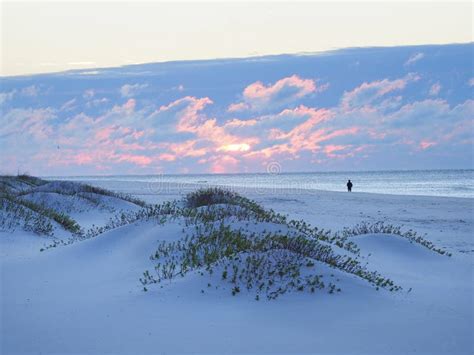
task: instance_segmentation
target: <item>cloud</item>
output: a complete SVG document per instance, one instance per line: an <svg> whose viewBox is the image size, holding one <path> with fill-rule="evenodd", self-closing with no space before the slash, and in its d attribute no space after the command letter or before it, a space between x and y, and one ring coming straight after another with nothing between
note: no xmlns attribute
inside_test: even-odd
<svg viewBox="0 0 474 355"><path fill-rule="evenodd" d="M150 115L149 120L154 121L154 125L158 128L166 127L170 128L176 132L182 132L195 133L203 122L204 123L207 118L201 113L205 108L205 107L214 103L209 97L199 98L190 96L186 96L161 107L152 114Z"/></svg>
<svg viewBox="0 0 474 355"><path fill-rule="evenodd" d="M109 99L102 97L103 98L99 98L90 100L86 103L86 107L89 108L93 107L97 107L107 103L108 101L109 103Z"/></svg>
<svg viewBox="0 0 474 355"><path fill-rule="evenodd" d="M438 82L434 84L430 87L429 94L431 96L437 96L439 93L442 87L439 82Z"/></svg>
<svg viewBox="0 0 474 355"><path fill-rule="evenodd" d="M468 82L469 87L470 86L474 86L474 77L472 78L470 78Z"/></svg>
<svg viewBox="0 0 474 355"><path fill-rule="evenodd" d="M424 140L422 140L419 145L419 147L423 150L425 150L431 147L436 145L437 143L432 141Z"/></svg>
<svg viewBox="0 0 474 355"><path fill-rule="evenodd" d="M14 88L14 90L7 92L1 92L0 95L0 105L1 105L13 99L17 92Z"/></svg>
<svg viewBox="0 0 474 355"><path fill-rule="evenodd" d="M238 103L231 104L228 108L228 112L234 112L248 110L258 111L271 108L280 107L298 100L312 93L326 89L327 85L317 87L315 81L311 79L303 79L295 75L278 80L276 83L267 85L259 81L253 83L245 88L242 95L243 101Z"/></svg>
<svg viewBox="0 0 474 355"><path fill-rule="evenodd" d="M77 73L78 75L82 75L89 76L98 75L102 73L101 71L95 70L91 70L87 71L82 71Z"/></svg>
<svg viewBox="0 0 474 355"><path fill-rule="evenodd" d="M345 78L331 81L331 91L318 97L314 94L325 89L329 84L321 85L315 80L292 75L270 82L253 77L248 86L235 92L231 83L225 88L197 84L180 77L161 84L156 81L156 96L148 95L139 100L141 92L149 86L140 82L145 76L139 76L128 84L117 86L116 79L101 84L100 80L75 76L66 79L80 82L63 93L48 82L58 95L51 99L43 95L34 100L24 99L22 91L27 88L33 93L46 84L36 81L16 87L9 84L9 90L0 94L0 99L9 104L2 108L0 143L0 165L32 166L31 171L46 174L61 173L93 174L100 170L112 173L151 173L159 171L170 173L185 171L193 173L262 171L269 162L276 161L287 171L324 168L353 169L375 165L364 165L364 158L388 165L387 155L393 158L394 167L400 168L407 157L419 162L425 157L455 157L454 151L468 151L473 137L474 104L472 100L461 101L468 83L474 84L468 75L459 79L456 89L443 75L433 75L423 70L423 79L416 73L394 76L389 73L375 80L351 79L355 84L348 86ZM239 94L240 100L228 105ZM449 93L444 100L439 93ZM362 59L358 67L364 69ZM175 86L182 81L184 86Z"/></svg>
<svg viewBox="0 0 474 355"><path fill-rule="evenodd" d="M422 59L425 55L423 54L425 53L419 52L411 55L407 61L406 61L404 65L407 66L411 65Z"/></svg>
<svg viewBox="0 0 474 355"><path fill-rule="evenodd" d="M214 102L207 97L203 98L197 98L188 96L161 107L150 118L159 123L160 130L164 126L166 131L173 131L171 134L182 133L186 133L190 135L188 140L181 143L174 143L163 144L162 147L168 150L166 158L169 160L187 157L200 157L211 154L219 155L218 152L237 153L244 152L250 150L252 145L257 144L257 138L245 136L247 137L237 135L227 130L226 124L222 125L218 125L216 118L210 118L202 112L206 106L210 105ZM230 124L235 126L236 119Z"/></svg>
<svg viewBox="0 0 474 355"><path fill-rule="evenodd" d="M21 95L29 97L36 97L39 93L39 88L34 85L32 85L27 87L26 87L21 90Z"/></svg>
<svg viewBox="0 0 474 355"><path fill-rule="evenodd" d="M201 162L210 163L210 170L209 172L218 174L223 173L236 173L240 171L239 166L240 161L236 158L230 155L218 155L220 156L215 156L211 158L206 161L202 160Z"/></svg>
<svg viewBox="0 0 474 355"><path fill-rule="evenodd" d="M229 144L222 146L217 149L217 151L234 152L245 152L250 150L250 145L245 143L236 143L232 144Z"/></svg>
<svg viewBox="0 0 474 355"><path fill-rule="evenodd" d="M91 89L88 89L84 91L83 96L84 99L88 100L94 97L95 95L95 90Z"/></svg>
<svg viewBox="0 0 474 355"><path fill-rule="evenodd" d="M142 166L146 166L152 163L152 159L149 157L142 155L123 154L119 155L118 155L114 158L119 162L129 162Z"/></svg>
<svg viewBox="0 0 474 355"><path fill-rule="evenodd" d="M133 112L136 106L136 100L134 99L130 99L121 107L128 113Z"/></svg>
<svg viewBox="0 0 474 355"><path fill-rule="evenodd" d="M15 108L2 115L0 121L2 128L0 138L11 136L13 137L21 135L39 139L48 139L52 129L49 122L56 118L55 110L50 108L32 109L19 109Z"/></svg>
<svg viewBox="0 0 474 355"><path fill-rule="evenodd" d="M77 101L74 97L73 99L69 100L62 105L60 109L60 111L69 111L73 110L76 106Z"/></svg>
<svg viewBox="0 0 474 355"><path fill-rule="evenodd" d="M241 103L234 103L230 104L228 108L228 112L237 112L251 109L251 106L248 104L244 102L239 102Z"/></svg>
<svg viewBox="0 0 474 355"><path fill-rule="evenodd" d="M433 125L433 126L443 120L447 119L451 112L449 105L446 101L439 99L428 99L426 100L413 102L405 105L395 112L387 116L385 121L393 127L414 127L426 124Z"/></svg>
<svg viewBox="0 0 474 355"><path fill-rule="evenodd" d="M186 166L191 171L204 171L216 173L246 171L274 160L286 165L298 161L316 162L323 165L360 159L376 152L390 151L399 147L412 147L412 152L427 152L454 142L466 145L472 138L472 117L474 110L474 101L468 101L453 107L441 98L410 102L388 112L384 107L384 101L373 102L373 110L366 110L363 105L347 113L342 107L342 103L337 107L322 109L301 105L295 108L288 108L274 114L259 115L245 120L231 119L218 123L218 119L208 116L206 108L214 102L208 97L199 98L187 96L154 109L137 107L135 99L129 99L96 116L91 116L81 113L67 119L57 120L61 112L50 109L32 110L11 109L4 118L0 146L7 147L4 159L13 159L12 140L17 144L34 147L28 151L32 159L41 159L45 166L64 167L68 169L74 166L89 167L96 169L152 169L156 171L172 167L179 170ZM397 91L401 84L385 83L386 85L374 85L382 92Z"/></svg>
<svg viewBox="0 0 474 355"><path fill-rule="evenodd" d="M120 88L120 92L122 96L123 97L128 98L136 96L137 94L147 87L148 87L148 84L125 84Z"/></svg>
<svg viewBox="0 0 474 355"><path fill-rule="evenodd" d="M266 135L273 132L273 137L276 138L275 133L277 131L282 135L298 127L309 127L328 119L330 115L329 115L327 110L320 110L302 105L293 109L286 109L276 114L270 114L256 117L249 120L242 120L234 119L227 122L224 126L228 132L235 133L257 133L259 136Z"/></svg>
<svg viewBox="0 0 474 355"><path fill-rule="evenodd" d="M440 99L429 99L425 100L412 102L404 105L394 112L386 113L378 111L379 117L368 126L373 130L374 138L366 140L381 145L388 144L394 146L402 146L425 150L430 147L437 146L453 146L461 144L470 144L473 138L472 119L474 115L474 100L468 100L456 106L450 106L447 101ZM367 122L362 114L360 114L361 122ZM376 135L380 135L380 140L375 139ZM364 131L368 128L366 128L360 131Z"/></svg>
<svg viewBox="0 0 474 355"><path fill-rule="evenodd" d="M411 73L402 78L393 80L387 79L370 82L369 83L365 82L358 87L348 92L344 92L341 101L341 105L344 110L349 111L353 109L365 106L369 106L375 103L380 99L390 93L402 90L406 87L408 83L420 80L420 75ZM387 101L383 104L386 105L391 101Z"/></svg>
<svg viewBox="0 0 474 355"><path fill-rule="evenodd" d="M184 85L180 84L180 85L174 87L171 89L179 92L183 92L185 89Z"/></svg>

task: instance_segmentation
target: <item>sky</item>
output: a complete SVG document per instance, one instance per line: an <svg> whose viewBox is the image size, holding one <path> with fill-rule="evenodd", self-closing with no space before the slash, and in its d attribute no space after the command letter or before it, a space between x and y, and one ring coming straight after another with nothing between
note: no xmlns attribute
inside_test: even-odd
<svg viewBox="0 0 474 355"><path fill-rule="evenodd" d="M262 1L243 2L213 1L209 2L113 1L9 1L1 0L1 75L6 76L52 72L74 69L105 67L152 62L258 56L270 54L313 52L350 47L387 46L430 44L464 43L472 41L472 17L473 11L471 2L393 1L328 1L278 2Z"/></svg>
<svg viewBox="0 0 474 355"><path fill-rule="evenodd" d="M399 1L293 2L244 2L70 1L1 1L0 152L0 173L26 172L38 175L84 175L267 172L276 167L281 172L473 168L473 85L472 3L468 2Z"/></svg>
<svg viewBox="0 0 474 355"><path fill-rule="evenodd" d="M251 58L142 64L117 68L85 69L59 73L2 78L0 97L0 173L26 172L43 176L140 174L239 173L272 171L276 167L279 172L473 168L474 100L473 43L453 45L406 46L346 49L309 55L282 55Z"/></svg>

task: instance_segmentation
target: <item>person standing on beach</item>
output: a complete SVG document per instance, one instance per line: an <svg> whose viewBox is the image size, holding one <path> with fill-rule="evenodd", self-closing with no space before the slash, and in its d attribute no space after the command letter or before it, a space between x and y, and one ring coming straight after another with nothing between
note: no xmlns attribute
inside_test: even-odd
<svg viewBox="0 0 474 355"><path fill-rule="evenodd" d="M353 185L350 179L349 179L347 183L347 188L349 193L350 192L352 191L352 187Z"/></svg>

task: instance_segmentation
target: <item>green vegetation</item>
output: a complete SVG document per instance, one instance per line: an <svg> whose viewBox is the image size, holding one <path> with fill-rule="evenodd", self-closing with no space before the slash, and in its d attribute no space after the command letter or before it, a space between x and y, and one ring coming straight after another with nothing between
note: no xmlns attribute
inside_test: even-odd
<svg viewBox="0 0 474 355"><path fill-rule="evenodd" d="M69 182L50 182L25 174L14 176L0 176L0 226L1 230L13 230L19 227L25 230L34 232L38 234L43 234L51 236L54 234L54 226L51 222L53 221L72 234L74 238L83 238L84 232L77 222L65 213L64 206L58 207L50 204L48 205L43 201L38 202L25 198L34 193L55 193L68 196L72 196L89 201L94 206L101 206L100 196L107 196L124 200L142 207L147 206L143 201L125 194L121 194L94 187L89 185Z"/></svg>
<svg viewBox="0 0 474 355"><path fill-rule="evenodd" d="M3 193L7 191L16 190L19 186L24 188L31 187L37 187L43 185L47 183L45 180L25 174L20 174L15 176L4 175L0 176L0 193Z"/></svg>
<svg viewBox="0 0 474 355"><path fill-rule="evenodd" d="M382 220L378 222L374 223L363 222L351 228L345 228L340 234L342 238L346 239L357 235L374 234L397 235L407 239L411 242L417 243L429 249L442 255L452 256L452 254L442 249L437 247L431 242L419 235L414 231L410 229L410 230L403 232L402 227L384 223Z"/></svg>
<svg viewBox="0 0 474 355"><path fill-rule="evenodd" d="M132 203L141 207L145 207L146 203L143 201L128 194L120 193L81 183L61 182L55 182L40 190L42 192L55 193L68 196L76 196L87 200L96 206L100 206L100 196L107 196L123 200ZM18 196L27 195L38 191L37 189L33 188L23 190L17 193ZM43 185L49 182L45 182Z"/></svg>
<svg viewBox="0 0 474 355"><path fill-rule="evenodd" d="M13 231L17 228L21 228L24 230L33 232L37 234L41 234L51 236L53 235L54 228L49 218L33 210L15 202L4 196L0 196L0 230L9 231Z"/></svg>
<svg viewBox="0 0 474 355"><path fill-rule="evenodd" d="M237 205L245 208L255 213L264 214L265 210L256 203L232 191L216 187L211 187L197 190L186 195L185 202L186 207L191 208L196 208L204 206L209 206L219 204Z"/></svg>
<svg viewBox="0 0 474 355"><path fill-rule="evenodd" d="M140 281L144 285L163 282L179 276L183 277L190 272L206 272L210 275L220 275L220 279L232 285L231 294L236 295L244 289L255 292L257 301L264 295L267 299L274 299L283 294L293 291L313 291L325 289L330 293L341 292L334 282L324 282L320 268L332 268L364 279L376 287L381 287L393 291L401 290L400 286L376 272L367 270L358 259L358 249L353 241L347 241L348 236L337 234L311 227L303 221L293 221L271 210L267 211L255 202L229 191L215 188L200 190L187 195L184 202L185 208L174 207L173 218L183 217L187 233L182 239L172 242L160 242L156 251L150 258L156 263L154 274L146 271ZM251 223L270 223L281 227L275 231L254 232L252 228L238 227L244 220L247 227ZM341 248L356 255L352 258L345 253L336 253L335 247Z"/></svg>
<svg viewBox="0 0 474 355"><path fill-rule="evenodd" d="M364 224L336 233L316 228L303 221L288 220L286 216L265 209L255 202L232 192L214 188L201 190L188 194L182 202L175 201L146 207L134 212L121 213L110 220L105 226L92 228L78 236L65 241L57 240L48 247L53 247L95 237L109 230L140 221L153 220L161 224L174 219L183 225L183 238L172 242L160 242L156 250L150 258L155 264L154 272L145 271L140 281L145 289L149 290L149 285L170 281L177 277L184 277L191 272L215 278L230 285L231 294L236 296L244 290L255 293L255 300L274 299L288 292L314 292L324 290L331 294L341 292L341 288L337 286L338 279L324 278L324 271L332 269L364 279L378 289L382 288L397 292L401 287L377 272L368 270L361 260L359 249L350 238L358 233L391 233L413 238L414 242L424 241L411 231L404 233L398 228L381 224ZM258 231L262 225L267 225L268 229Z"/></svg>
<svg viewBox="0 0 474 355"><path fill-rule="evenodd" d="M69 216L42 205L20 198L30 193L7 186L11 181L0 179L0 228L5 229L19 227L42 234L53 235L53 220L73 235L67 240L56 239L43 250L95 237L107 231L140 221L152 220L160 224L174 220L183 226L183 238L170 242L161 241L150 258L154 265L154 272L145 271L140 279L144 291L149 291L150 285L169 281L193 273L203 276L207 274L210 279L205 290L219 282L229 286L228 290L234 297L245 291L253 293L255 300L272 300L289 292L320 292L324 290L332 295L341 291L334 273L342 273L363 279L379 290L398 291L401 287L374 270L368 270L357 245L351 237L362 234L375 234L398 235L443 255L451 255L410 230L403 232L401 227L381 223L362 223L335 233L314 227L302 220L290 220L286 216L264 208L257 203L234 192L218 188L201 189L186 195L183 201L174 201L156 205L148 205L138 199L82 184L54 185L41 191L69 194L90 194L90 199L103 195L120 198L142 206L139 210L118 213L103 226L95 226L85 231ZM46 185L44 181L31 178L21 178L28 185L37 184ZM334 270L329 277L328 270Z"/></svg>
<svg viewBox="0 0 474 355"><path fill-rule="evenodd" d="M47 208L41 205L9 195L0 196L0 201L2 201L1 209L8 209L15 214L17 218L26 218L30 219L33 214L29 215L25 211L29 210L44 218L53 220L63 227L66 230L74 234L82 233L79 224L70 217L65 214L56 212L55 210ZM46 234L50 235L52 231L48 229L48 233L44 233L44 228L41 228L33 230L39 234ZM16 205L16 209L12 206Z"/></svg>

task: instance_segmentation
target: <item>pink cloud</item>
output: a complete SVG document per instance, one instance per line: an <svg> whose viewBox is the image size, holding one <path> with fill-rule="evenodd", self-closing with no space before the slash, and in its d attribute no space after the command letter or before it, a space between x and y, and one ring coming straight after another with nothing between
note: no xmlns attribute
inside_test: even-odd
<svg viewBox="0 0 474 355"><path fill-rule="evenodd" d="M158 121L165 120L168 122L178 122L173 124L175 128L176 132L184 132L194 134L195 138L182 142L160 144L161 149L166 150L159 156L163 160L169 161L189 157L208 157L200 159L201 164L204 162L210 163L213 156L216 159L221 156L223 152L230 153L243 153L249 151L252 145L257 143L258 139L254 137L244 137L228 133L228 127L243 127L251 125L255 123L252 119L247 122L235 119L227 122L223 125L218 125L216 118L209 118L201 112L206 106L214 103L208 98L185 97L163 106L155 113L153 119ZM209 169L216 169L219 164L215 161ZM231 162L230 155L227 155L226 163Z"/></svg>
<svg viewBox="0 0 474 355"><path fill-rule="evenodd" d="M173 120L178 122L176 126L178 132L194 132L199 124L201 119L205 121L206 117L200 115L200 111L204 110L205 106L212 104L213 102L210 98L206 97L199 99L191 96L187 96L170 103L171 104L161 106L155 114L158 120L161 117L160 114L166 113L170 115Z"/></svg>
<svg viewBox="0 0 474 355"><path fill-rule="evenodd" d="M145 166L151 164L152 160L150 157L142 155L124 154L120 155L120 154L115 156L115 159L119 162L130 162L138 165Z"/></svg>
<svg viewBox="0 0 474 355"><path fill-rule="evenodd" d="M133 112L136 106L136 100L134 99L129 99L122 107L125 111L129 113L129 112Z"/></svg>
<svg viewBox="0 0 474 355"><path fill-rule="evenodd" d="M325 145L324 151L327 153L332 153L338 151L340 151L346 149L347 146L341 145L327 145L326 147Z"/></svg>
<svg viewBox="0 0 474 355"><path fill-rule="evenodd" d="M254 126L256 125L258 121L255 119L241 120L237 119L234 119L226 121L225 126L225 127L229 128L244 127L249 127Z"/></svg>
<svg viewBox="0 0 474 355"><path fill-rule="evenodd" d="M429 95L433 96L437 96L442 88L439 82L437 82L431 86L429 91Z"/></svg>
<svg viewBox="0 0 474 355"><path fill-rule="evenodd" d="M197 140L189 140L181 143L173 143L168 145L168 149L174 153L176 155L180 157L199 157L207 154L209 149L205 148L196 148Z"/></svg>
<svg viewBox="0 0 474 355"><path fill-rule="evenodd" d="M169 162L174 161L176 160L176 156L168 153L163 153L158 156L158 159L161 160L167 161Z"/></svg>
<svg viewBox="0 0 474 355"><path fill-rule="evenodd" d="M424 140L419 143L419 147L423 150L425 150L437 144L437 143L433 141Z"/></svg>
<svg viewBox="0 0 474 355"><path fill-rule="evenodd" d="M293 131L306 132L310 130L314 127L320 124L333 118L333 114L330 110L324 109L320 109L310 108L302 105L292 110L285 110L279 115L293 114L297 116L309 118L293 129Z"/></svg>
<svg viewBox="0 0 474 355"><path fill-rule="evenodd" d="M258 100L267 101L281 92L287 88L294 88L295 90L293 94L296 97L302 97L316 90L316 86L314 81L310 79L302 79L296 75L291 76L277 81L274 85L270 85L266 86L261 82L256 82L250 85L245 88L243 94L244 98L251 100Z"/></svg>
<svg viewBox="0 0 474 355"><path fill-rule="evenodd" d="M312 144L309 140L311 135L315 128L324 122L329 120L334 116L330 110L310 108L302 105L294 109L288 109L284 110L271 121L272 125L268 131L268 139L285 140L292 142L287 151L294 153L300 149L305 149L304 147L312 146ZM290 130L285 130L283 129L289 120L297 120L298 123L294 125L290 125ZM314 148L307 148L310 150Z"/></svg>
<svg viewBox="0 0 474 355"><path fill-rule="evenodd" d="M319 86L317 88L315 81L311 79L303 79L296 75L295 75L278 80L276 83L267 85L259 81L253 83L246 87L243 92L243 102L231 104L228 108L228 112L234 112L246 110L260 110L266 108L284 105L284 104L289 103L315 92L324 90L328 87L327 85Z"/></svg>
<svg viewBox="0 0 474 355"><path fill-rule="evenodd" d="M13 134L18 134L25 135L33 139L40 141L45 141L50 138L54 130L50 122L56 118L56 110L49 108L41 108L39 109L13 109L2 115L2 134L8 135Z"/></svg>
<svg viewBox="0 0 474 355"><path fill-rule="evenodd" d="M229 112L237 112L247 110L248 110L252 107L249 104L242 102L238 103L234 103L230 104L227 110Z"/></svg>
<svg viewBox="0 0 474 355"><path fill-rule="evenodd" d="M245 145L241 144L237 144L230 146L236 151L246 152L241 156L246 159L291 159L298 158L301 152L306 151L316 152L321 150L319 142L340 136L354 134L358 130L354 128L333 131L329 129L318 128L324 123L329 121L334 117L334 113L329 110L312 108L302 105L293 109L286 109L276 115L264 116L253 119L250 128L254 131L259 132L260 139L266 146L258 149L258 145L251 149ZM237 120L231 120L232 124L226 125L226 128L246 127ZM267 144L273 141L276 143L269 146Z"/></svg>
<svg viewBox="0 0 474 355"><path fill-rule="evenodd" d="M211 159L211 163L210 172L215 173L229 173L238 172L239 162L236 158L229 155L223 155L221 156L217 156Z"/></svg>
<svg viewBox="0 0 474 355"><path fill-rule="evenodd" d="M93 163L92 162L94 161L94 157L88 153L78 153L73 157L76 163L80 165Z"/></svg>
<svg viewBox="0 0 474 355"><path fill-rule="evenodd" d="M103 140L108 139L115 130L115 128L111 126L109 126L98 130L95 134L95 138L99 140Z"/></svg>
<svg viewBox="0 0 474 355"><path fill-rule="evenodd" d="M472 138L472 116L474 103L469 101L451 108L447 101L433 97L429 100L411 102L404 105L400 92L411 82L420 79L415 73L396 79L386 79L364 83L344 94L338 106L327 109L297 105L290 98L304 97L319 90L314 81L293 76L270 85L257 82L246 88L244 106L267 101L271 105L282 102L289 104L274 111L253 114L249 119L239 118L211 117L205 109L214 102L209 98L187 96L160 106L144 101L138 109L137 102L131 98L95 115L78 114L71 117L67 110L62 111L53 109L29 110L12 109L5 114L2 132L7 137L15 137L17 146L32 147L29 158L42 159L44 166L84 166L88 169L125 169L123 171L149 171L153 170L176 171L184 166L190 167L190 171L223 172L244 171L271 161L293 164L299 159L304 162L319 161L323 162L340 161L349 157L363 158L371 151L366 147L376 147L381 150L396 146L416 154L435 145L468 144ZM213 110L219 115L222 110Z"/></svg>

